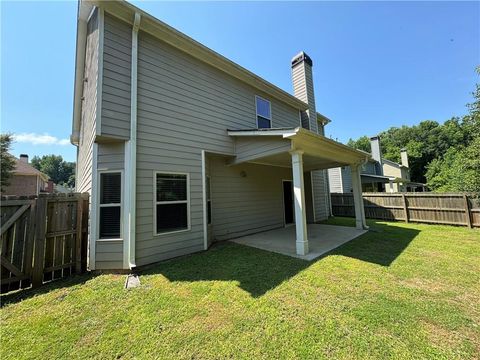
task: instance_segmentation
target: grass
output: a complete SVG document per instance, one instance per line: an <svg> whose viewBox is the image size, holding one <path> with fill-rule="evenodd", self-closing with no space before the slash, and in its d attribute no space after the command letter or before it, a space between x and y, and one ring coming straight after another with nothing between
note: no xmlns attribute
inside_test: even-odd
<svg viewBox="0 0 480 360"><path fill-rule="evenodd" d="M412 358L477 359L480 353L480 231L465 228L372 221L370 232L312 262L308 262L227 242L214 247L209 251L161 263L140 274L141 286L130 290L123 289L125 275L78 276L34 290L2 295L1 324L1 359L64 358L287 358L408 359ZM337 218L327 223L351 226L352 220Z"/></svg>

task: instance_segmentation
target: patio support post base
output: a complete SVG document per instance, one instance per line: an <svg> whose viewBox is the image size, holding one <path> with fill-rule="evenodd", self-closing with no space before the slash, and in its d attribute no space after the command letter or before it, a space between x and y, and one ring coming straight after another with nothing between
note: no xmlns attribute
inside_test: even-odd
<svg viewBox="0 0 480 360"><path fill-rule="evenodd" d="M304 189L303 164L303 151L297 150L290 151L292 159L292 166L293 184L295 208L296 243L296 249L297 255L305 255L309 253L308 241L306 217L306 213Z"/></svg>
<svg viewBox="0 0 480 360"><path fill-rule="evenodd" d="M297 239L296 244L296 251L297 255L301 255L303 256L308 254L309 252L309 247L308 240L306 241L298 241Z"/></svg>
<svg viewBox="0 0 480 360"><path fill-rule="evenodd" d="M350 166L352 177L352 186L354 201L355 214L356 224L356 228L360 230L368 229L366 222L362 193L361 176L360 177L361 171L361 164L353 164Z"/></svg>

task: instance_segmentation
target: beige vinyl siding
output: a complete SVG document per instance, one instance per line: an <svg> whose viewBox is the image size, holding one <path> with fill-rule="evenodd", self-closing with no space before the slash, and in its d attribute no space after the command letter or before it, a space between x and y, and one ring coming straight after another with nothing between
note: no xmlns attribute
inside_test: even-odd
<svg viewBox="0 0 480 360"><path fill-rule="evenodd" d="M304 175L304 181L305 199L306 217L307 223L312 223L315 221L314 217L315 205L313 201L313 191L312 176L312 172L305 172Z"/></svg>
<svg viewBox="0 0 480 360"><path fill-rule="evenodd" d="M283 209L283 198L282 179L291 180L291 169L253 164L243 164L235 166L225 166L225 159L220 157L213 157L210 161L210 166L212 186L212 208L213 230L215 240L224 240L284 226Z"/></svg>
<svg viewBox="0 0 480 360"><path fill-rule="evenodd" d="M308 112L302 111L301 115L302 127L310 129L314 132L317 132L317 126L315 102L313 86L313 76L311 67L307 63L302 63L295 66L292 70L292 77L295 97L305 102L309 105ZM312 120L310 122L310 115L312 116Z"/></svg>
<svg viewBox="0 0 480 360"><path fill-rule="evenodd" d="M91 193L92 187L92 167L93 147L96 131L97 91L99 31L98 26L98 10L96 10L90 19L87 25L87 33L84 76L86 80L83 85L83 94L80 135L77 158L76 191Z"/></svg>
<svg viewBox="0 0 480 360"><path fill-rule="evenodd" d="M328 179L327 170L319 170L315 171L312 171L312 185L313 189L314 199L315 221L319 221L327 219L330 214L330 210L329 200L330 202Z"/></svg>
<svg viewBox="0 0 480 360"><path fill-rule="evenodd" d="M97 240L96 245L96 269L114 269L118 270L123 268L123 241L119 240Z"/></svg>
<svg viewBox="0 0 480 360"><path fill-rule="evenodd" d="M272 102L272 123L274 127L297 127L299 122L298 110L272 99L234 78L192 57L141 31L139 35L138 66L138 105L137 160L137 210L136 257L137 265L142 265L203 249L203 215L201 169L201 150L230 154L234 153L234 140L227 135L227 129L251 129L256 127L255 95L259 95ZM158 171L190 173L190 204L191 230L172 234L154 235L154 210L153 205L154 187L153 174ZM267 218L260 227L272 226ZM249 204L251 210L255 210L257 204L253 202ZM218 185L212 175L212 189Z"/></svg>
<svg viewBox="0 0 480 360"><path fill-rule="evenodd" d="M97 166L99 171L104 170L124 170L124 153L125 155L124 142L120 143L104 143L98 144L98 159Z"/></svg>
<svg viewBox="0 0 480 360"><path fill-rule="evenodd" d="M123 240L96 240L96 269L123 269ZM98 155L97 166L99 172L104 171L119 170L119 171L124 169L124 142L120 143L106 143L98 144ZM125 192L122 191L122 204L124 201Z"/></svg>
<svg viewBox="0 0 480 360"><path fill-rule="evenodd" d="M352 193L352 173L351 168L350 166L346 166L341 168L343 183L343 192L346 193Z"/></svg>
<svg viewBox="0 0 480 360"><path fill-rule="evenodd" d="M130 135L130 104L131 98L130 94L131 78L131 53L132 31L131 27L127 24L105 12L104 23L104 36L102 99L102 104L101 135L104 136L122 139L129 139Z"/></svg>
<svg viewBox="0 0 480 360"><path fill-rule="evenodd" d="M257 158L286 152L291 150L291 141L288 139L284 139L280 137L238 137L235 142L235 152L236 156L235 160L239 162Z"/></svg>

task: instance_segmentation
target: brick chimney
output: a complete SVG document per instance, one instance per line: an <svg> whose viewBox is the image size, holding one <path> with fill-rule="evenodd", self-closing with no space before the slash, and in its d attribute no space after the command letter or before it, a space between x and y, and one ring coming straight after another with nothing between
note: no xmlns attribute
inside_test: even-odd
<svg viewBox="0 0 480 360"><path fill-rule="evenodd" d="M294 96L308 104L308 110L302 111L301 115L302 123L302 127L310 130L318 134L318 128L316 111L314 93L312 68L313 64L312 59L303 51L293 57L291 62L292 70L292 76L294 92Z"/></svg>
<svg viewBox="0 0 480 360"><path fill-rule="evenodd" d="M408 160L408 156L406 148L402 148L401 151L401 164L408 168L409 166Z"/></svg>
<svg viewBox="0 0 480 360"><path fill-rule="evenodd" d="M19 159L21 161L28 164L29 160L29 156L26 154L20 154Z"/></svg>

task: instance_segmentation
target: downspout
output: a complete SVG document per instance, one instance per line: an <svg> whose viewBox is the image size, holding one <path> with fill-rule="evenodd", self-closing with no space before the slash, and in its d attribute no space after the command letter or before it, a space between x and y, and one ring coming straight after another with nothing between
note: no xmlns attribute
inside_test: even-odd
<svg viewBox="0 0 480 360"><path fill-rule="evenodd" d="M131 269L136 267L135 248L136 236L136 160L137 138L137 77L138 55L138 32L140 25L141 15L136 12L132 29L131 77L131 105L130 134L130 139L126 144L125 183L125 187L128 201L126 203L125 210L127 214L127 226L128 232L125 237L124 252L124 267Z"/></svg>

